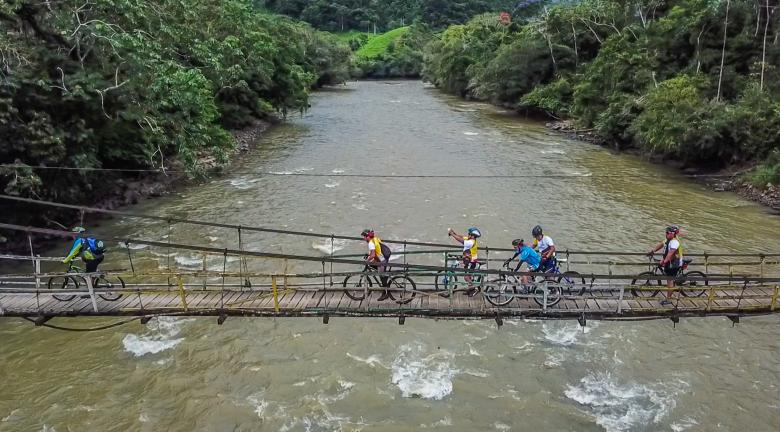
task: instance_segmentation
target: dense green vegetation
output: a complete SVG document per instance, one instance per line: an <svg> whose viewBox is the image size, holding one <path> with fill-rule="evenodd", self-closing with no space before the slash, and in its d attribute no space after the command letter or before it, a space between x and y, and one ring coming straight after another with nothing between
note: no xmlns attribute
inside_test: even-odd
<svg viewBox="0 0 780 432"><path fill-rule="evenodd" d="M250 1L232 0L159 0L152 2L140 0L104 0L44 2L29 0L13 0L0 3L0 156L3 163L91 168L160 168L178 160L191 172L197 172L204 158L224 160L235 144L227 129L249 125L254 119L302 111L308 107L308 92L314 87L348 79L350 49L331 35L313 30L310 26L255 10ZM73 202L97 200L118 175L78 171L0 168L0 189L7 193Z"/></svg>
<svg viewBox="0 0 780 432"><path fill-rule="evenodd" d="M518 1L514 0L334 0L257 0L259 4L273 11L306 21L319 29L338 32L357 30L374 33L374 30L382 32L419 22L436 29L445 27L452 24L465 22L475 15L489 11L512 11L519 5L535 5L542 2L533 0Z"/></svg>
<svg viewBox="0 0 780 432"><path fill-rule="evenodd" d="M777 0L586 0L547 7L530 20L502 26L492 13L476 17L464 25L451 26L426 47L424 77L446 91L519 109L539 111L558 118L574 118L582 128L591 128L605 141L623 147L636 147L649 154L679 160L687 164L714 168L766 159L780 144L780 17ZM755 178L777 182L777 157L758 170Z"/></svg>
<svg viewBox="0 0 780 432"><path fill-rule="evenodd" d="M391 44L394 44L397 39L410 31L408 26L406 27L401 27L371 38L357 50L355 54L359 57L366 59L375 58L384 53L388 50Z"/></svg>

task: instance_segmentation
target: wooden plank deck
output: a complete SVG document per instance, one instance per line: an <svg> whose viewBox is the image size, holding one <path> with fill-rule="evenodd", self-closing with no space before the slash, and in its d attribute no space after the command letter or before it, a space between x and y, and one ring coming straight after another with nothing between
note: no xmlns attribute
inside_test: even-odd
<svg viewBox="0 0 780 432"><path fill-rule="evenodd" d="M582 296L567 296L553 307L543 308L527 295L521 295L506 306L496 307L487 302L481 293L471 297L457 292L452 299L442 297L431 291L420 292L406 305L390 300L378 301L381 291L372 291L367 299L355 302L340 290L321 291L288 289L278 291L278 312L272 292L240 289L222 291L218 288L185 290L186 309L179 290L138 290L124 294L119 300L111 302L96 297L98 311L94 310L92 299L85 293L69 301L60 301L53 298L50 291L42 290L38 293L0 292L0 316L136 316L166 314L201 316L205 315L274 316L302 317L327 315L334 316L390 317L401 315L415 317L446 318L544 317L558 319L575 319L584 315L593 319L627 319L645 317L767 314L780 311L780 307L772 307L773 288L716 289L711 303L707 296L675 299L671 305L660 305L664 292L653 298L639 298L626 291L622 302L618 301L620 290L589 292Z"/></svg>

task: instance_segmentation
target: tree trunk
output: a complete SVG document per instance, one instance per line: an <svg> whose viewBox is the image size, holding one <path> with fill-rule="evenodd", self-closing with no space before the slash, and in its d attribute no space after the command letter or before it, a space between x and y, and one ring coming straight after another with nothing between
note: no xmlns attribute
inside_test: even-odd
<svg viewBox="0 0 780 432"><path fill-rule="evenodd" d="M730 0L727 0L726 5L726 13L724 23L724 35L722 47L722 53L721 64L719 74L718 85L717 92L716 101L720 101L723 72L725 60L725 51L727 38L728 20L729 11L730 5Z"/></svg>
<svg viewBox="0 0 780 432"><path fill-rule="evenodd" d="M761 67L760 86L760 90L763 91L764 77L766 61L766 45L768 29L770 18L770 13L769 0L766 0L766 20L763 38L763 46Z"/></svg>

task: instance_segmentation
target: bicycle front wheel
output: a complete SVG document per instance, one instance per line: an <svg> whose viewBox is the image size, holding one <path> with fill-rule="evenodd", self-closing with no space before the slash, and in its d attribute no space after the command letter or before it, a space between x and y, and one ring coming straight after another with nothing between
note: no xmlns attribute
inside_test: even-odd
<svg viewBox="0 0 780 432"><path fill-rule="evenodd" d="M656 274L652 271L647 271L639 274L632 280L631 285L637 286L637 289L632 289L631 291L634 297L638 297L647 298L654 297L659 293L659 289L653 289L654 287L661 286L662 283L660 279L657 279Z"/></svg>
<svg viewBox="0 0 780 432"><path fill-rule="evenodd" d="M434 283L435 289L440 296L446 298L450 296L450 291L454 292L457 288L458 282L458 277L452 272L445 270L440 270L437 274Z"/></svg>
<svg viewBox="0 0 780 432"><path fill-rule="evenodd" d="M125 283L119 276L108 276L102 275L97 278L94 289L101 290L107 290L98 294L98 296L107 301L118 301L124 293L120 292L111 291L112 288L123 290L125 287Z"/></svg>
<svg viewBox="0 0 780 432"><path fill-rule="evenodd" d="M399 304L406 304L412 301L412 300L416 295L416 286L413 280L407 276L395 276L390 279L388 294L390 298L394 300Z"/></svg>
<svg viewBox="0 0 780 432"><path fill-rule="evenodd" d="M48 289L54 291L74 291L78 290L79 284L75 277L71 276L55 276L50 278L47 285ZM53 294L54 298L60 301L72 301L77 295L63 294Z"/></svg>
<svg viewBox="0 0 780 432"><path fill-rule="evenodd" d="M548 308L556 305L562 300L561 289L554 281L547 280L546 289L545 286L539 283L535 283L534 294L534 301L540 306L545 307L545 296L546 298L546 307ZM545 295L545 290L547 291L546 296Z"/></svg>
<svg viewBox="0 0 780 432"><path fill-rule="evenodd" d="M681 291L684 296L689 297L700 297L708 290L708 280L701 280L691 281L686 278L690 277L701 278L706 278L706 276L703 272L697 271L691 271L684 275L686 279L678 282L677 285L682 287ZM698 289L703 286L705 288Z"/></svg>
<svg viewBox="0 0 780 432"><path fill-rule="evenodd" d="M372 282L370 277L364 274L357 275L350 275L345 278L342 284L345 289L344 291L347 296L353 300L358 301L364 300L367 296L368 291L372 285Z"/></svg>
<svg viewBox="0 0 780 432"><path fill-rule="evenodd" d="M506 278L500 278L489 281L484 288L484 295L487 301L495 306L504 306L510 303L514 299L517 292L515 285L508 282Z"/></svg>
<svg viewBox="0 0 780 432"><path fill-rule="evenodd" d="M572 296L572 295L581 296L585 293L586 289L585 279L578 272L572 271L566 271L556 281L561 290L563 295L567 295Z"/></svg>

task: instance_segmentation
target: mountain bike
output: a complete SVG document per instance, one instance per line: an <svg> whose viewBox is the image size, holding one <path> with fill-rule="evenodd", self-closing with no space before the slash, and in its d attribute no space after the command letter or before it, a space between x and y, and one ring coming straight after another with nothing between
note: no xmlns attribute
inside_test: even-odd
<svg viewBox="0 0 780 432"><path fill-rule="evenodd" d="M683 258L683 265L679 267L675 276L675 286L681 287L680 292L687 297L698 297L703 295L708 289L695 289L701 286L708 287L708 282L706 279L706 274L700 271L684 272L693 260L692 258ZM656 276L665 276L663 268L657 264L660 261L651 256L650 261L656 265L653 270L640 273L632 280L631 285L635 285L646 289L632 289L631 292L636 297L656 297L662 289L654 290L649 288L656 286L661 286L666 284L666 280L657 279ZM688 280L689 277L702 278L706 280Z"/></svg>
<svg viewBox="0 0 780 432"><path fill-rule="evenodd" d="M437 272L434 282L434 287L438 295L445 298L449 297L451 291L455 292L459 285L475 286L467 290L466 294L473 297L479 291L483 278L483 274L477 272L482 268L483 262L479 261L476 262L476 268L472 270L474 273L457 272L454 270L462 267L462 256L457 254L445 254L445 266L448 270L441 270ZM472 277L470 283L464 279L467 274Z"/></svg>
<svg viewBox="0 0 780 432"><path fill-rule="evenodd" d="M545 281L547 290L546 301L547 307L552 307L559 303L562 298L562 290L560 282L565 278L562 276L555 276L551 269L550 276L538 276L534 277L534 281L526 284L522 283L522 276L512 274L508 275L499 275L499 277L488 282L484 289L484 294L487 300L492 304L498 306L504 306L508 304L519 294L528 295L532 294L535 302L540 306L544 307L545 301ZM503 268L511 272L517 273L522 265L520 262L513 270L509 265L509 263L505 263Z"/></svg>
<svg viewBox="0 0 780 432"><path fill-rule="evenodd" d="M560 275L556 278L556 282L561 290L562 294L572 296L572 295L581 296L585 293L587 287L584 278L577 271L569 271L561 272L559 263L557 259L555 259L553 267L545 272L551 274Z"/></svg>
<svg viewBox="0 0 780 432"><path fill-rule="evenodd" d="M49 279L47 285L48 289L55 291L60 290L75 291L79 289L80 284L87 286L84 276L77 275L77 273L83 273L82 269L75 266L71 262L67 271L68 275L54 276ZM113 288L125 289L125 283L119 276L108 276L102 273L98 273L93 279L93 289L101 291L98 296L107 301L115 301L122 297L123 293L109 291ZM58 294L53 294L54 298L60 301L71 301L78 295Z"/></svg>
<svg viewBox="0 0 780 432"><path fill-rule="evenodd" d="M383 287L380 277L376 268L366 264L361 274L348 275L342 283L346 295L353 300L358 301L364 300L370 293L371 286ZM416 295L416 286L413 280L409 277L405 275L397 275L393 276L388 276L388 286L386 287L389 298L400 304L408 304Z"/></svg>

